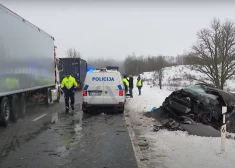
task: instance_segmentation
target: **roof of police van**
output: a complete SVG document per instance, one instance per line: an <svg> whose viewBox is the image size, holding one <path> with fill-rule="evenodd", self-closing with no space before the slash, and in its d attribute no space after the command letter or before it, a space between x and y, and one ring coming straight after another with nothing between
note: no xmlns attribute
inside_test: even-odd
<svg viewBox="0 0 235 168"><path fill-rule="evenodd" d="M90 73L94 73L105 72L109 72L111 73L116 72L120 72L115 69L113 70L101 69L97 69L95 70L91 70L87 71Z"/></svg>

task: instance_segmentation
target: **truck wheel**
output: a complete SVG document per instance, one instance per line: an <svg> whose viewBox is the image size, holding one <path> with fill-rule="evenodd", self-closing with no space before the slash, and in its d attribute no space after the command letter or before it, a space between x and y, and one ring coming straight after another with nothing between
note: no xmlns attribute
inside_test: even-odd
<svg viewBox="0 0 235 168"><path fill-rule="evenodd" d="M23 118L25 117L26 109L26 101L25 94L23 93L20 98L20 117Z"/></svg>
<svg viewBox="0 0 235 168"><path fill-rule="evenodd" d="M48 107L50 105L52 100L51 97L51 89L49 88L47 88L46 92L45 103Z"/></svg>
<svg viewBox="0 0 235 168"><path fill-rule="evenodd" d="M12 109L11 114L11 118L13 122L16 122L17 121L19 117L20 105L19 99L17 95L13 95L11 103Z"/></svg>
<svg viewBox="0 0 235 168"><path fill-rule="evenodd" d="M0 107L1 112L0 110L1 116L1 124L6 127L8 125L10 116L10 106L9 99L6 97L4 97L1 102L1 109Z"/></svg>

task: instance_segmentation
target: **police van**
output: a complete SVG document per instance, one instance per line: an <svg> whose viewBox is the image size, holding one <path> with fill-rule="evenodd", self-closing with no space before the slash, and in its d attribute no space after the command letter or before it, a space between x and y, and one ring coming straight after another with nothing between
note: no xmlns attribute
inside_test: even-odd
<svg viewBox="0 0 235 168"><path fill-rule="evenodd" d="M83 93L83 98L82 109L84 113L88 112L100 110L114 109L119 111L121 113L125 112L124 111L125 97L126 99L125 94L124 85L122 81L122 76L120 72L116 70L107 70L106 68L102 68L104 69L91 70L87 72L84 84Z"/></svg>

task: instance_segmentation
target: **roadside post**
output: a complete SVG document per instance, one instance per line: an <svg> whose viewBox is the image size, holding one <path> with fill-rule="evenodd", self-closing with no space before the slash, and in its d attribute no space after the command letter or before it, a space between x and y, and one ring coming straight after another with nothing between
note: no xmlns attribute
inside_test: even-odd
<svg viewBox="0 0 235 168"><path fill-rule="evenodd" d="M227 107L226 106L222 106L223 121L223 123L221 129L221 152L225 152L225 148L226 134L226 126L225 115L227 111Z"/></svg>

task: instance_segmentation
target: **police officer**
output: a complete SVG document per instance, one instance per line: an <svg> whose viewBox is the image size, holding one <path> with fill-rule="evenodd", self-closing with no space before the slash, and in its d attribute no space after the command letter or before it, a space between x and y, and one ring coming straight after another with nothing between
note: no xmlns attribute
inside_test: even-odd
<svg viewBox="0 0 235 168"><path fill-rule="evenodd" d="M61 87L62 91L63 89L65 100L66 109L65 113L68 114L69 112L69 97L71 102L70 103L72 110L74 110L74 96L75 88L78 86L76 81L74 77L73 77L68 73L66 73L66 77L62 80Z"/></svg>
<svg viewBox="0 0 235 168"><path fill-rule="evenodd" d="M129 82L125 74L123 80L123 81L125 88L125 94L128 92Z"/></svg>
<svg viewBox="0 0 235 168"><path fill-rule="evenodd" d="M133 79L132 75L129 75L129 89L130 97L133 98Z"/></svg>
<svg viewBox="0 0 235 168"><path fill-rule="evenodd" d="M141 95L141 90L143 86L143 82L140 76L140 74L137 79L137 84L136 84L139 91L139 95Z"/></svg>

